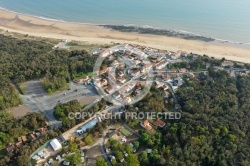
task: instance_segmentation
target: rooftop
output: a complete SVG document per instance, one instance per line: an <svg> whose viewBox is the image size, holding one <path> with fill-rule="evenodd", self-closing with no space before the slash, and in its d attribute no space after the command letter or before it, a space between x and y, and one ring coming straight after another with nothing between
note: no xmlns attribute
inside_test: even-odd
<svg viewBox="0 0 250 166"><path fill-rule="evenodd" d="M153 124L158 127L163 127L167 124L166 123L159 119L155 121L154 120Z"/></svg>

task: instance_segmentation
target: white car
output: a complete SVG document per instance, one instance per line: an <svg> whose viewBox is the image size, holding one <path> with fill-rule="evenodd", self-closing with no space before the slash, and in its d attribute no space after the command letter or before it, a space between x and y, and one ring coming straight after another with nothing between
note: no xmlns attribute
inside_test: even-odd
<svg viewBox="0 0 250 166"><path fill-rule="evenodd" d="M84 150L81 151L81 156L84 157L85 155L86 154L82 151Z"/></svg>
<svg viewBox="0 0 250 166"><path fill-rule="evenodd" d="M81 162L82 164L85 160L84 157L81 157Z"/></svg>
<svg viewBox="0 0 250 166"><path fill-rule="evenodd" d="M65 160L63 163L63 165L68 166L70 165L70 162L69 162Z"/></svg>

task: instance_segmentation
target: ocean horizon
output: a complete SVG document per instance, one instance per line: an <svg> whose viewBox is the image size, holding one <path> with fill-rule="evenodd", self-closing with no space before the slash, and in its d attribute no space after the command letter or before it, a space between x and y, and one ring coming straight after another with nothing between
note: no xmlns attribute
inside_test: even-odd
<svg viewBox="0 0 250 166"><path fill-rule="evenodd" d="M126 0L128 1L114 0L91 1L83 0L75 0L69 1L63 0L59 1L55 0L39 0L35 3L29 0L18 1L10 0L0 0L0 8L6 10L17 13L55 21L71 22L75 23L99 25L104 25L110 27L114 26L137 27L149 29L166 30L169 32L183 34L193 36L198 36L219 41L250 45L250 0L241 0L237 1L227 0L218 1L212 0L208 2L195 0L188 0L184 2L169 0L150 0L138 1Z"/></svg>

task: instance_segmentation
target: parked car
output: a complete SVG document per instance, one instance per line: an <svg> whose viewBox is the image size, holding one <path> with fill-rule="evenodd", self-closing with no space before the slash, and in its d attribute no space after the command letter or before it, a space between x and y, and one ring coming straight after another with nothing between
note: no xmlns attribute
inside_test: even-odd
<svg viewBox="0 0 250 166"><path fill-rule="evenodd" d="M81 157L84 157L85 155L84 151L82 149L81 151Z"/></svg>
<svg viewBox="0 0 250 166"><path fill-rule="evenodd" d="M63 164L65 166L69 166L70 164L70 162L69 162L65 160L64 159Z"/></svg>

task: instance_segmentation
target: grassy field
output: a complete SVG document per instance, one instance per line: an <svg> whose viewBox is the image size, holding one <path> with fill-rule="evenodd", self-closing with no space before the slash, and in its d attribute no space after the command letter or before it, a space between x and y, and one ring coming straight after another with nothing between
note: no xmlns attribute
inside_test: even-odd
<svg viewBox="0 0 250 166"><path fill-rule="evenodd" d="M86 42L76 41L71 41L66 44L66 46L68 46L69 51L70 50L85 50L89 52L90 53L92 53L92 50L96 48L108 48L113 46L117 44L112 43L114 44L110 43L112 44L90 44Z"/></svg>
<svg viewBox="0 0 250 166"><path fill-rule="evenodd" d="M123 135L128 136L132 135L132 133L128 130L124 128L121 128L120 131Z"/></svg>
<svg viewBox="0 0 250 166"><path fill-rule="evenodd" d="M92 76L93 74L92 70L91 72L82 73L78 73L74 75L74 79L78 79L83 78L87 76Z"/></svg>

